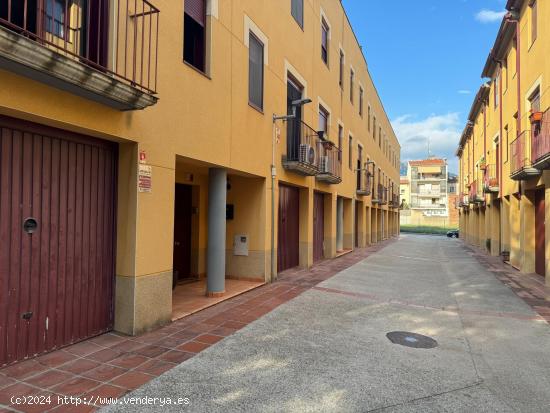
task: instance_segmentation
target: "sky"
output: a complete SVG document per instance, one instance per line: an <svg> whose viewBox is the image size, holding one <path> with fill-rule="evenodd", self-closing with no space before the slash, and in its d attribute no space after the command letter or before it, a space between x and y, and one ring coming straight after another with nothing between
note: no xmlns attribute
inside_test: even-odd
<svg viewBox="0 0 550 413"><path fill-rule="evenodd" d="M342 0L367 61L371 75L402 147L401 160L422 159L428 157L428 140L431 154L448 159L450 172L458 173L458 164L455 152L474 97L482 83L481 72L494 41L504 14L506 0L397 0L389 1L361 0Z"/></svg>

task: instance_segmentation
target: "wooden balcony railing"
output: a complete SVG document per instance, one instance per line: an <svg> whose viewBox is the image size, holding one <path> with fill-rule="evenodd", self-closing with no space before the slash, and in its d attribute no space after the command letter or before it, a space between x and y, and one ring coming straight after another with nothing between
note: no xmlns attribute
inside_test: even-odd
<svg viewBox="0 0 550 413"><path fill-rule="evenodd" d="M324 156L325 150L323 144L324 141L319 137L319 133L304 122L298 119L291 119L287 121L287 136L286 153L283 157L282 161L284 169L291 170L301 175L316 176L320 171L321 155ZM339 166L332 163L334 159L328 161L328 169L333 168L336 173ZM334 152L336 156L338 152Z"/></svg>
<svg viewBox="0 0 550 413"><path fill-rule="evenodd" d="M158 37L159 25L159 10L146 0L1 0L0 5L0 25L22 36L32 40L60 54L103 73L108 74L146 93L155 94L157 87Z"/></svg>
<svg viewBox="0 0 550 413"><path fill-rule="evenodd" d="M319 153L319 171L316 177L317 180L331 184L339 184L342 180L342 172L341 151L333 142L326 140L320 140L317 144L317 150Z"/></svg>
<svg viewBox="0 0 550 413"><path fill-rule="evenodd" d="M542 169L547 169L550 165L550 108L542 116L541 120L532 123L532 147L531 158L535 167Z"/></svg>

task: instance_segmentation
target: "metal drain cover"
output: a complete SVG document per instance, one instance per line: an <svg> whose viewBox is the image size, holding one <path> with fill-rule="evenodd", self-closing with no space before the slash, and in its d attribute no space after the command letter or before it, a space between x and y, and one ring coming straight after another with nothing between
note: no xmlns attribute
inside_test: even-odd
<svg viewBox="0 0 550 413"><path fill-rule="evenodd" d="M386 333L387 338L393 343L413 348L422 348L427 349L437 347L438 344L437 341L427 336L411 332L397 331Z"/></svg>

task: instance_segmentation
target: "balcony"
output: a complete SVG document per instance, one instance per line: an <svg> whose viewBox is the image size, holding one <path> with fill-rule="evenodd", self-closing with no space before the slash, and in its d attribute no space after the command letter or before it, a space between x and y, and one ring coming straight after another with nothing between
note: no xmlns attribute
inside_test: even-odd
<svg viewBox="0 0 550 413"><path fill-rule="evenodd" d="M542 114L542 120L533 122L532 127L533 132L532 135L532 153L531 158L533 161L533 166L538 169L542 170L550 168L550 109Z"/></svg>
<svg viewBox="0 0 550 413"><path fill-rule="evenodd" d="M156 103L159 17L159 10L146 0L2 0L0 7L0 68L35 80L119 110L132 110L143 109Z"/></svg>
<svg viewBox="0 0 550 413"><path fill-rule="evenodd" d="M358 176L357 177L357 186L356 191L357 195L362 196L367 196L371 195L372 179L372 173L367 170L357 171Z"/></svg>
<svg viewBox="0 0 550 413"><path fill-rule="evenodd" d="M469 195L468 194L469 203L472 204L477 204L485 202L485 198L483 194L482 188L480 186L481 181L477 180L474 180L470 186Z"/></svg>
<svg viewBox="0 0 550 413"><path fill-rule="evenodd" d="M400 206L399 199L399 195L397 194L392 194L392 198L390 204L391 207L394 208L399 208Z"/></svg>
<svg viewBox="0 0 550 413"><path fill-rule="evenodd" d="M316 145L320 154L320 158L319 173L315 176L318 181L330 184L338 184L342 182L342 174L341 151L334 143L327 140L322 140Z"/></svg>
<svg viewBox="0 0 550 413"><path fill-rule="evenodd" d="M385 188L382 184L378 184L378 185L374 194L373 195L372 204L386 205L388 201L387 196L387 188Z"/></svg>
<svg viewBox="0 0 550 413"><path fill-rule="evenodd" d="M318 132L299 119L291 119L287 121L287 153L282 156L282 160L283 168L301 175L308 176L315 176L319 174L320 170L320 166L321 154L324 153L323 145L323 141L319 136Z"/></svg>
<svg viewBox="0 0 550 413"><path fill-rule="evenodd" d="M541 171L533 167L531 160L531 132L527 130L521 133L510 145L510 177L514 180L518 180L527 179L531 177L540 175Z"/></svg>
<svg viewBox="0 0 550 413"><path fill-rule="evenodd" d="M483 193L499 193L499 185L498 170L496 164L491 164L486 166L483 182Z"/></svg>

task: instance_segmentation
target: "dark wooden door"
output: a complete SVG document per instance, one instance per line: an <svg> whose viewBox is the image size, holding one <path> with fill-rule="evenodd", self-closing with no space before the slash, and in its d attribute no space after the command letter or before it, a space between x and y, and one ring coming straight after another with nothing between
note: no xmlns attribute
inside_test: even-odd
<svg viewBox="0 0 550 413"><path fill-rule="evenodd" d="M96 64L99 69L106 68L108 63L109 35L109 7L110 1L106 0L85 0L83 3L83 19L88 19L88 21L84 21L83 28L81 35L83 40L81 44L82 49L81 53L83 57L87 58L90 62Z"/></svg>
<svg viewBox="0 0 550 413"><path fill-rule="evenodd" d="M175 205L174 228L173 270L174 272L174 283L185 278L191 278L191 258L192 220L192 186L180 184L176 184L175 191Z"/></svg>
<svg viewBox="0 0 550 413"><path fill-rule="evenodd" d="M279 190L278 228L278 262L277 266L279 272L299 265L299 189L295 187L280 185Z"/></svg>
<svg viewBox="0 0 550 413"><path fill-rule="evenodd" d="M8 364L52 350L110 330L113 326L113 292L114 286L117 147L110 143L32 124L0 117L1 144L0 150L0 237L2 244L0 251L0 366Z"/></svg>
<svg viewBox="0 0 550 413"><path fill-rule="evenodd" d="M302 110L301 106L296 106L295 110L296 115L295 118L287 122L287 158L290 160L299 160L299 148L301 136L301 128ZM289 80L287 86L287 114L293 113L293 109L292 102L302 98L302 89L295 83Z"/></svg>
<svg viewBox="0 0 550 413"><path fill-rule="evenodd" d="M314 193L313 218L313 254L314 262L318 261L324 258L324 195L321 193Z"/></svg>
<svg viewBox="0 0 550 413"><path fill-rule="evenodd" d="M355 248L359 248L359 223L358 216L359 212L360 204L359 202L356 202L354 212L354 244Z"/></svg>
<svg viewBox="0 0 550 413"><path fill-rule="evenodd" d="M536 190L535 197L535 250L536 248L535 263L536 273L545 277L546 269L545 244L545 189Z"/></svg>

